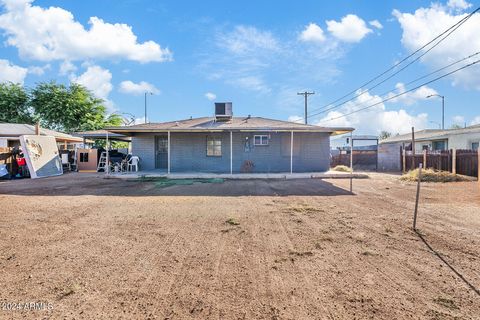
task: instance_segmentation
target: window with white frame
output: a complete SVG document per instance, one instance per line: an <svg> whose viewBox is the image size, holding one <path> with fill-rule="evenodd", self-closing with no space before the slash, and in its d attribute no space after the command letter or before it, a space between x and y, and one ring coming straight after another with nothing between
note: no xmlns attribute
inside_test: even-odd
<svg viewBox="0 0 480 320"><path fill-rule="evenodd" d="M263 146L267 146L269 144L269 140L268 135L254 135L254 145Z"/></svg>
<svg viewBox="0 0 480 320"><path fill-rule="evenodd" d="M215 157L215 156L219 157L222 156L222 141L220 137L207 137L207 156L211 156Z"/></svg>

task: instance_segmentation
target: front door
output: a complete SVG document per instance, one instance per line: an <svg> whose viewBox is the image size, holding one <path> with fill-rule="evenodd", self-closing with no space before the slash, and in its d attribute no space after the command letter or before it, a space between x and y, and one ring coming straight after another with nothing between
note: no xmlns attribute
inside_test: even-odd
<svg viewBox="0 0 480 320"><path fill-rule="evenodd" d="M167 169L168 165L168 137L166 136L156 136L155 140L156 148L156 168L159 169Z"/></svg>

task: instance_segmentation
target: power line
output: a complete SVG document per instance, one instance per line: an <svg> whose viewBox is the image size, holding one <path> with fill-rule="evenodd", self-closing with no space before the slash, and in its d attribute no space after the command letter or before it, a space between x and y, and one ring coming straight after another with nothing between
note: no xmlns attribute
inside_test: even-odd
<svg viewBox="0 0 480 320"><path fill-rule="evenodd" d="M373 82L393 70L401 64L409 59L428 46L434 42L438 39L440 40L430 48L405 66L377 84L370 88L356 95L352 98L341 103L333 107L340 106L354 99L372 89L377 87L405 69L406 68L417 61L426 54L438 45L455 31L473 15L480 10L480 7L479 7L473 11L469 14L450 27L421 47L386 70L360 86L343 96L321 107L316 109L317 110L323 109L342 100L347 97ZM443 37L442 39L439 38Z"/></svg>
<svg viewBox="0 0 480 320"><path fill-rule="evenodd" d="M405 87L409 86L409 85L419 81L439 72L449 68L459 63L469 59L480 54L480 51L475 53L456 61L434 71L420 77L408 82L408 83L404 84ZM320 114L325 113L333 109L336 109L333 107L311 114L310 117L316 116ZM393 90L389 90L382 93L377 96L382 96L387 94L395 90L394 88ZM362 103L365 103L375 99L375 97L373 97ZM354 107L358 105L360 104L355 104Z"/></svg>
<svg viewBox="0 0 480 320"><path fill-rule="evenodd" d="M324 122L330 121L342 118L350 115L373 107L393 99L418 89L424 86L437 81L448 76L467 68L472 66L480 62L480 59L468 64L463 66L450 72L438 77L406 91L390 97L385 99L381 101L365 107L351 112L340 116L328 119L323 121Z"/></svg>

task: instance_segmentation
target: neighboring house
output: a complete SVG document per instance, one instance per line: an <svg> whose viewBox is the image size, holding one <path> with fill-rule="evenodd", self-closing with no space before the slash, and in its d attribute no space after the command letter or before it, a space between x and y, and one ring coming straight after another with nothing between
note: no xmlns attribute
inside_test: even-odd
<svg viewBox="0 0 480 320"><path fill-rule="evenodd" d="M330 161L330 136L354 131L352 128L329 128L256 117L233 117L231 110L231 103L216 103L216 116L161 123L154 123L108 128L110 132L132 136L132 153L140 157L140 165L142 170L160 169L169 172L204 172L227 173L250 172L305 172L328 171Z"/></svg>
<svg viewBox="0 0 480 320"><path fill-rule="evenodd" d="M35 135L36 133L35 126L26 124L0 123L0 147L13 147L20 146L20 135ZM39 135L50 136L55 136L59 149L74 149L74 144L79 144L83 142L82 138L63 133L60 132L42 128L39 128Z"/></svg>
<svg viewBox="0 0 480 320"><path fill-rule="evenodd" d="M474 125L469 127L458 129L438 130L440 129L428 129L415 132L415 153L421 153L426 150L438 151L452 149L470 149L477 150L479 146L480 136L480 125ZM407 134L393 136L381 141L379 145L379 169L387 171L394 170L400 170L400 149L404 147L408 150L411 150L411 144L412 136L410 132Z"/></svg>

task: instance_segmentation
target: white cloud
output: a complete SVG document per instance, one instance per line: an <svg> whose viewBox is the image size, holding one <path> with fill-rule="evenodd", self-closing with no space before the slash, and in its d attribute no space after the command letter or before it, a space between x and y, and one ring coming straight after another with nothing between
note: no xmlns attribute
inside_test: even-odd
<svg viewBox="0 0 480 320"><path fill-rule="evenodd" d="M28 68L28 72L29 74L33 74L39 76L43 75L45 72L45 71L50 69L51 68L50 64L47 64L41 67L39 66L29 66Z"/></svg>
<svg viewBox="0 0 480 320"><path fill-rule="evenodd" d="M78 77L74 75L71 76L71 81L82 85L91 91L96 97L104 100L107 107L112 110L114 106L113 107L113 102L108 99L108 97L114 86L111 83L112 75L110 71L99 66L94 65L88 67L86 71Z"/></svg>
<svg viewBox="0 0 480 320"><path fill-rule="evenodd" d="M373 21L369 21L369 24L374 27L378 29L383 29L383 25L377 20L371 20Z"/></svg>
<svg viewBox="0 0 480 320"><path fill-rule="evenodd" d="M287 120L290 122L298 123L302 123L304 122L304 118L296 115L291 115L293 116L289 116Z"/></svg>
<svg viewBox="0 0 480 320"><path fill-rule="evenodd" d="M138 82L140 83L135 83L131 81L127 80L129 81L123 81L120 83L120 87L119 91L123 93L136 95L140 95L145 93L146 92L150 92L154 94L159 94L160 90L155 87L154 85L144 81Z"/></svg>
<svg viewBox="0 0 480 320"><path fill-rule="evenodd" d="M217 95L211 92L206 92L204 96L209 100L211 101L215 100L217 96L215 96Z"/></svg>
<svg viewBox="0 0 480 320"><path fill-rule="evenodd" d="M332 20L326 21L328 29L334 37L342 41L352 43L360 42L366 35L372 32L372 30L368 28L364 20L353 14L348 15L343 17L340 22Z"/></svg>
<svg viewBox="0 0 480 320"><path fill-rule="evenodd" d="M242 77L234 79L228 80L227 82L241 88L262 93L268 93L272 90L268 86L263 79L257 76L244 76L246 77Z"/></svg>
<svg viewBox="0 0 480 320"><path fill-rule="evenodd" d="M151 41L140 43L129 25L118 23L113 24L105 22L97 17L90 17L89 22L89 28L87 29L75 19L72 13L59 7L50 7L46 9L39 6L32 5L33 0L0 0L6 10L0 17L0 26L7 38L6 44L17 48L22 57L43 61L61 60L108 59L127 59L143 63L152 62L161 62L171 60L172 55L168 48L163 48L155 42Z"/></svg>
<svg viewBox="0 0 480 320"><path fill-rule="evenodd" d="M74 64L69 61L65 60L67 61L63 61L60 66L60 70L59 71L60 75L66 75L77 70L77 68Z"/></svg>
<svg viewBox="0 0 480 320"><path fill-rule="evenodd" d="M296 88L300 86L330 82L340 73L335 67L335 61L344 55L344 49L339 46L340 41L326 41L320 45L312 45L308 42L298 41L298 33L295 38L279 39L271 32L250 26L237 26L230 29L218 32L208 47L209 51L199 52L203 58L196 68L210 81L220 81L231 86L258 94L269 94L275 91L276 97L284 87ZM322 72L312 72L312 70L322 70Z"/></svg>
<svg viewBox="0 0 480 320"><path fill-rule="evenodd" d="M464 116L457 115L452 118L454 124L458 124L463 125L465 122L465 120Z"/></svg>
<svg viewBox="0 0 480 320"><path fill-rule="evenodd" d="M418 9L413 13L402 13L394 9L393 14L397 19L403 31L402 38L402 44L408 51L412 52L418 49L444 31L448 27L453 25L466 16L466 14L456 14L449 11L447 7L432 3L431 7ZM480 28L480 14L476 13L445 40L421 59L421 62L433 69L440 68L447 64L463 58L480 50L480 39L477 32ZM480 90L480 68L476 67L472 67L457 73L451 76L453 85L461 85L467 88L472 88Z"/></svg>
<svg viewBox="0 0 480 320"><path fill-rule="evenodd" d="M382 98L376 95L371 95L368 91L364 94L359 96L354 100L345 104L340 110L332 111L315 124L323 126L346 126L355 127L357 134L378 134L382 131L387 131L394 134L399 133L406 133L410 131L412 126L417 130L426 129L428 122L428 116L425 112L417 115L410 114L403 109L395 110L386 110L385 104L381 103ZM377 103L377 105L368 109L348 115L346 114Z"/></svg>
<svg viewBox="0 0 480 320"><path fill-rule="evenodd" d="M28 69L13 64L9 61L4 59L0 59L0 82L11 82L16 83L23 84L25 78L28 72Z"/></svg>
<svg viewBox="0 0 480 320"><path fill-rule="evenodd" d="M219 34L217 38L217 45L226 49L235 54L244 54L257 51L258 50L278 50L278 42L269 31L263 31L251 26L244 26L240 25L235 27L232 32L224 34Z"/></svg>
<svg viewBox="0 0 480 320"><path fill-rule="evenodd" d="M427 96L431 95L438 94L435 90L427 86L422 86L416 90L404 94L398 97L392 99L388 102L397 103L402 103L408 106L414 104L418 101L426 100ZM395 91L391 92L387 95L387 98L390 98L398 94L403 93L407 91L403 83L397 83L395 87L396 89Z"/></svg>
<svg viewBox="0 0 480 320"><path fill-rule="evenodd" d="M460 10L464 10L469 8L473 5L463 0L449 0L447 4L447 6L453 9Z"/></svg>
<svg viewBox="0 0 480 320"><path fill-rule="evenodd" d="M301 33L299 38L301 41L308 42L322 42L326 40L326 38L324 34L324 31L318 25L314 23L310 23Z"/></svg>
<svg viewBox="0 0 480 320"><path fill-rule="evenodd" d="M480 124L480 116L476 116L470 123L470 125L475 125Z"/></svg>
<svg viewBox="0 0 480 320"><path fill-rule="evenodd" d="M142 124L146 123L144 115L143 117L135 118L133 123L130 125L135 125Z"/></svg>

